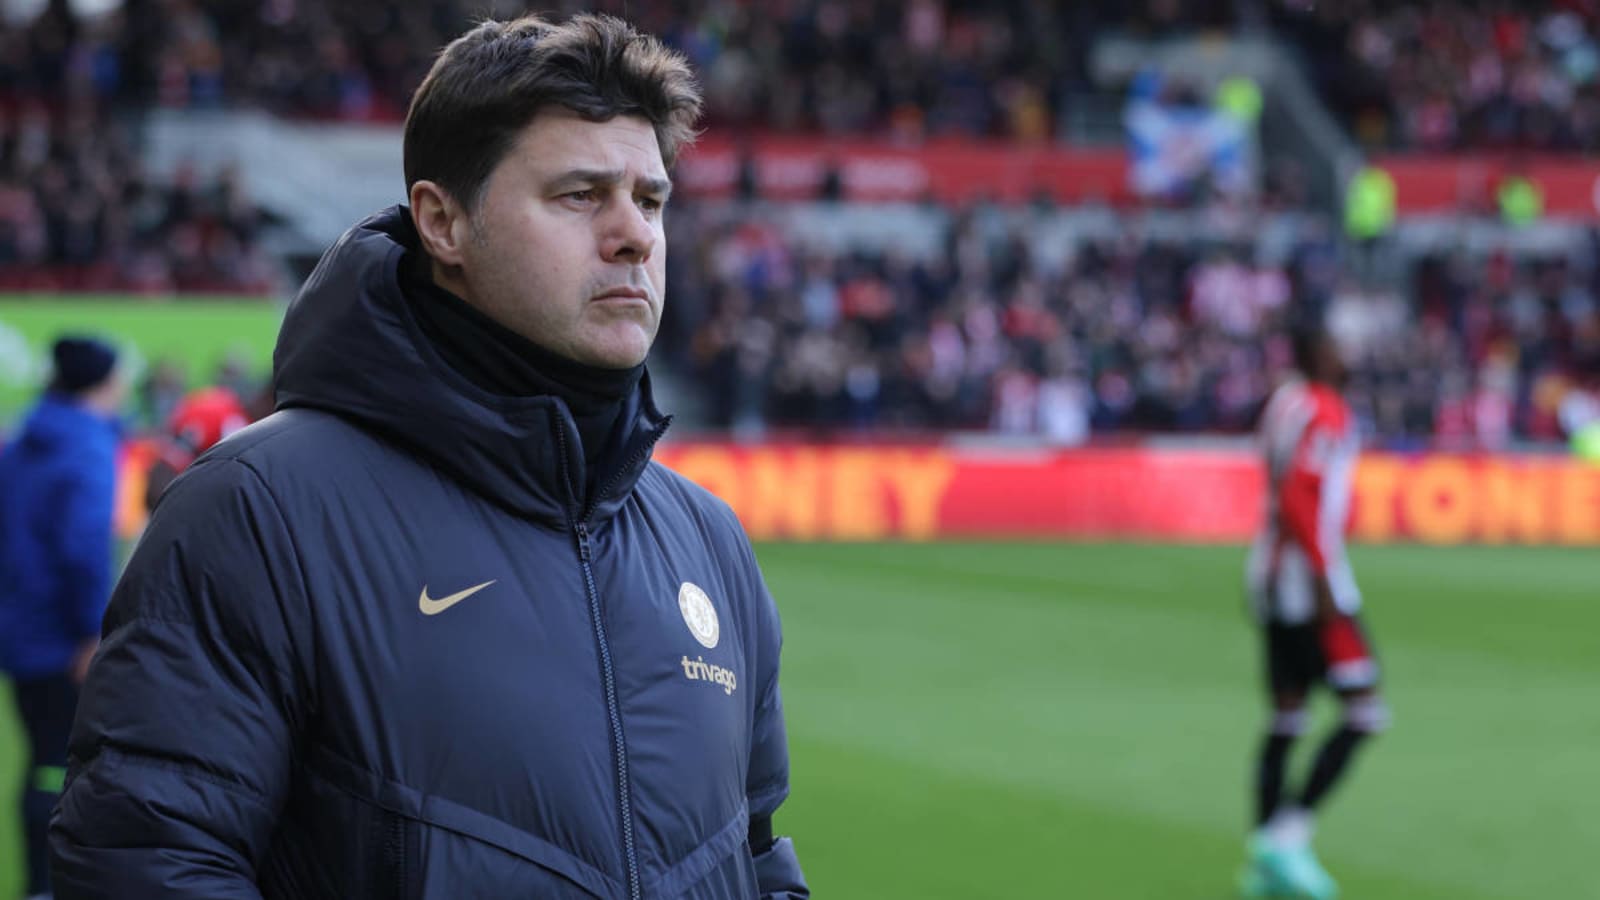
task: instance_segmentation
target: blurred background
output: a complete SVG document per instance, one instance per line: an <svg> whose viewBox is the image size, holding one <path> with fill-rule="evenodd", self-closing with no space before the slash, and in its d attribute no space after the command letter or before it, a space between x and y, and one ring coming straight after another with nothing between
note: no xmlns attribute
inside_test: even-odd
<svg viewBox="0 0 1600 900"><path fill-rule="evenodd" d="M1320 315L1345 346L1354 371L1348 392L1367 449L1356 483L1355 556L1398 718L1326 817L1323 858L1355 899L1600 896L1584 854L1600 844L1592 801L1600 787L1600 637L1600 54L1600 1L964 0L637 0L583 5L624 16L687 54L708 96L705 134L674 171L666 316L650 366L665 408L679 418L659 458L723 495L746 521L784 614L795 795L781 816L821 897L1224 897L1243 851L1249 754L1261 719L1255 644L1242 608L1243 545L1257 524L1263 489L1248 433L1290 362L1285 323ZM519 15L525 3L346 0L0 0L0 444L50 377L50 341L67 330L107 335L134 361L117 529L130 542L142 528L146 479L189 391L226 386L251 417L269 410L270 353L285 305L328 244L359 218L404 199L399 130L409 98L439 48L477 18ZM21 888L9 777L0 780L0 899ZM18 759L16 731L0 718L0 761Z"/></svg>

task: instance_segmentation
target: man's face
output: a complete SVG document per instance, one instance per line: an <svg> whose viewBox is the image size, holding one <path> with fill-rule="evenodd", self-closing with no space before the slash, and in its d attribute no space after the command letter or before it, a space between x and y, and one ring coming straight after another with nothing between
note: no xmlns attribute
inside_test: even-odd
<svg viewBox="0 0 1600 900"><path fill-rule="evenodd" d="M662 216L670 185L653 127L641 117L620 116L605 122L590 122L565 109L540 111L491 174L473 216L472 235L462 250L461 273L469 301L497 321L546 349L580 363L611 369L629 368L643 361L654 339L662 312L666 249Z"/></svg>

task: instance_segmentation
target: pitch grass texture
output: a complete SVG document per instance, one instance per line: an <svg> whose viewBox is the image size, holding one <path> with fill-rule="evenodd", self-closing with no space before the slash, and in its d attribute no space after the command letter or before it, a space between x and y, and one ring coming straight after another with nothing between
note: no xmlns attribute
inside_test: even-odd
<svg viewBox="0 0 1600 900"><path fill-rule="evenodd" d="M913 545L762 545L758 550L787 627L784 681L793 764L793 796L777 819L779 831L794 835L816 896L867 900L1042 897L1226 899L1243 856L1249 761L1263 717L1257 647L1240 599L1243 548L1115 544L949 543ZM1317 843L1349 900L1486 900L1490 898L1600 897L1593 860L1600 829L1600 555L1580 549L1363 547L1354 553L1395 714L1394 729L1370 745L1322 817ZM14 824L0 829L0 899L20 888ZM3 727L0 748L15 769L14 729ZM1307 741L1296 756L1301 772L1313 745Z"/></svg>

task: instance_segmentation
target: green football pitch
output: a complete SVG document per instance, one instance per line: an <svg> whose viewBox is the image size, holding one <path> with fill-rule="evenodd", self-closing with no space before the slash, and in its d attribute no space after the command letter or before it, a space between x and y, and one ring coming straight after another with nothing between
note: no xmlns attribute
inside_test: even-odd
<svg viewBox="0 0 1600 900"><path fill-rule="evenodd" d="M1115 544L982 543L899 545L764 545L759 553L786 620L785 689L793 767L793 796L778 817L779 830L794 835L814 891L821 898L1227 898L1242 852L1250 755L1262 720L1256 647L1239 599L1243 548ZM1600 844L1600 555L1581 549L1361 547L1353 554L1384 665L1395 726L1367 749L1319 823L1318 848L1350 900L1600 897L1593 855ZM14 825L0 833L0 873L17 873ZM15 760L14 729L6 728L0 752Z"/></svg>

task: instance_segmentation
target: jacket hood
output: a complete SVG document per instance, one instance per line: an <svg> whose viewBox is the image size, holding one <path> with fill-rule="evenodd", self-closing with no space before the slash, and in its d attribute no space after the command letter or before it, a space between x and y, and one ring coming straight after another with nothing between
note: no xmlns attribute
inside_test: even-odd
<svg viewBox="0 0 1600 900"><path fill-rule="evenodd" d="M576 424L565 403L554 396L508 397L485 392L448 365L424 335L400 287L402 257L420 247L408 209L396 205L350 228L325 254L287 311L274 353L274 386L277 409L309 408L331 413L406 447L475 492L519 514L559 525L585 518L608 519L624 501L649 462L650 449L670 422L654 406L647 374L623 405L620 449L600 461L594 497L583 496L587 475Z"/></svg>

